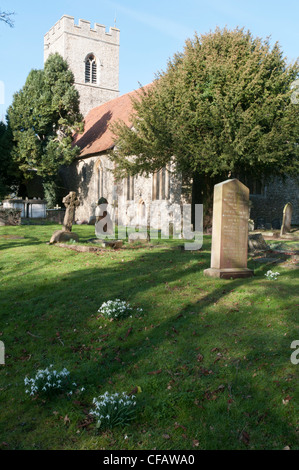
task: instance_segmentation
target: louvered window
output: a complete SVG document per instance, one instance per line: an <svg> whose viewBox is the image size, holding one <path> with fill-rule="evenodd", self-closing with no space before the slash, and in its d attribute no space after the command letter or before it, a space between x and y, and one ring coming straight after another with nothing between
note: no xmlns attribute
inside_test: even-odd
<svg viewBox="0 0 299 470"><path fill-rule="evenodd" d="M97 82L97 66L95 58L93 55L91 55L86 59L85 66L85 83L91 83L96 84Z"/></svg>

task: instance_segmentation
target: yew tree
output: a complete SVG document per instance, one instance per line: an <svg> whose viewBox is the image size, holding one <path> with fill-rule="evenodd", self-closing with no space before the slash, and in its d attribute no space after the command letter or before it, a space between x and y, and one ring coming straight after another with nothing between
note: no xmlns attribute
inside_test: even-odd
<svg viewBox="0 0 299 470"><path fill-rule="evenodd" d="M277 42L272 47L269 38L263 40L242 29L229 30L217 28L214 32L197 36L186 41L184 51L175 55L169 62L165 72L159 72L152 86L144 88L134 100L130 126L118 121L113 127L116 145L111 157L117 164L116 176L148 174L164 167L173 160L177 171L188 177L192 185L193 203L204 203L205 210L210 209L214 184L233 175L241 179L244 175L267 179L275 175L299 174L299 132L299 106L292 103L292 85L299 75L299 62L289 64Z"/></svg>
<svg viewBox="0 0 299 470"><path fill-rule="evenodd" d="M12 133L13 141L12 158L17 164L24 177L29 178L34 174L41 176L44 182L44 187L51 191L51 185L55 184L58 172L61 166L70 164L79 153L80 149L72 144L72 137L75 131L82 131L83 118L79 110L79 94L74 85L74 77L66 61L57 53L49 56L42 70L32 70L29 74L23 88L14 96L12 105L8 108L7 119L9 128Z"/></svg>
<svg viewBox="0 0 299 470"><path fill-rule="evenodd" d="M16 165L11 158L12 142L12 138L11 133L6 124L0 121L0 200L9 195L12 191L16 192L19 186L20 182L20 176L19 171Z"/></svg>

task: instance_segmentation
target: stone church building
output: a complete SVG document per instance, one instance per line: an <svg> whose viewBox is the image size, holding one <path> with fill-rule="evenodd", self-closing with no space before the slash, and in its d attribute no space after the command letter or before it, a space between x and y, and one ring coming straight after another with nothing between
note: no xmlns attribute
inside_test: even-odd
<svg viewBox="0 0 299 470"><path fill-rule="evenodd" d="M181 178L173 173L171 168L165 169L148 177L129 177L120 182L116 183L113 176L113 164L106 155L114 145L113 135L109 128L109 123L120 119L128 124L132 110L131 97L138 92L137 90L119 97L119 59L120 31L112 26L107 33L105 26L96 23L92 29L89 21L81 20L77 26L73 17L65 15L49 30L44 39L44 61L52 53L58 52L68 63L74 74L76 87L80 94L81 111L85 118L84 134L75 136L75 142L81 149L80 157L62 172L66 188L77 192L81 203L76 212L76 220L87 221L94 216L97 202L102 196L107 199L112 210L118 199L122 198L129 206L133 201L141 214L145 207L158 201L167 207L173 203L190 202L190 196L184 194ZM299 182L288 178L284 182L278 179L266 186L261 181L243 181L250 189L250 198L252 202L251 217L255 222L256 227L276 228L282 223L283 207L289 201L293 206L293 224L299 224Z"/></svg>

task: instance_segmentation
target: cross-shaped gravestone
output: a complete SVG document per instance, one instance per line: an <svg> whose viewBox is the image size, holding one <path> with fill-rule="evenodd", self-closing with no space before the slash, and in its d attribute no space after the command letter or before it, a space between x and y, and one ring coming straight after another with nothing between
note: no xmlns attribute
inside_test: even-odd
<svg viewBox="0 0 299 470"><path fill-rule="evenodd" d="M64 217L63 226L64 230L67 231L71 232L75 214L75 211L76 207L80 205L80 203L75 192L71 191L68 195L63 198L63 202L66 208L66 212Z"/></svg>

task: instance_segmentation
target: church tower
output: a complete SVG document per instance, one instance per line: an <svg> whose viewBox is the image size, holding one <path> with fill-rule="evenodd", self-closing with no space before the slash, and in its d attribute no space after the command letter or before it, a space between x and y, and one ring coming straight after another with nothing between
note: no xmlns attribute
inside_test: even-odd
<svg viewBox="0 0 299 470"><path fill-rule="evenodd" d="M44 61L46 61L50 54L58 52L68 63L74 75L75 81L75 85L80 95L80 107L81 113L85 116L91 109L119 96L119 29L110 27L109 32L106 32L106 27L96 23L92 29L89 21L80 19L78 26L74 22L74 17L64 15L49 31L44 37Z"/></svg>

